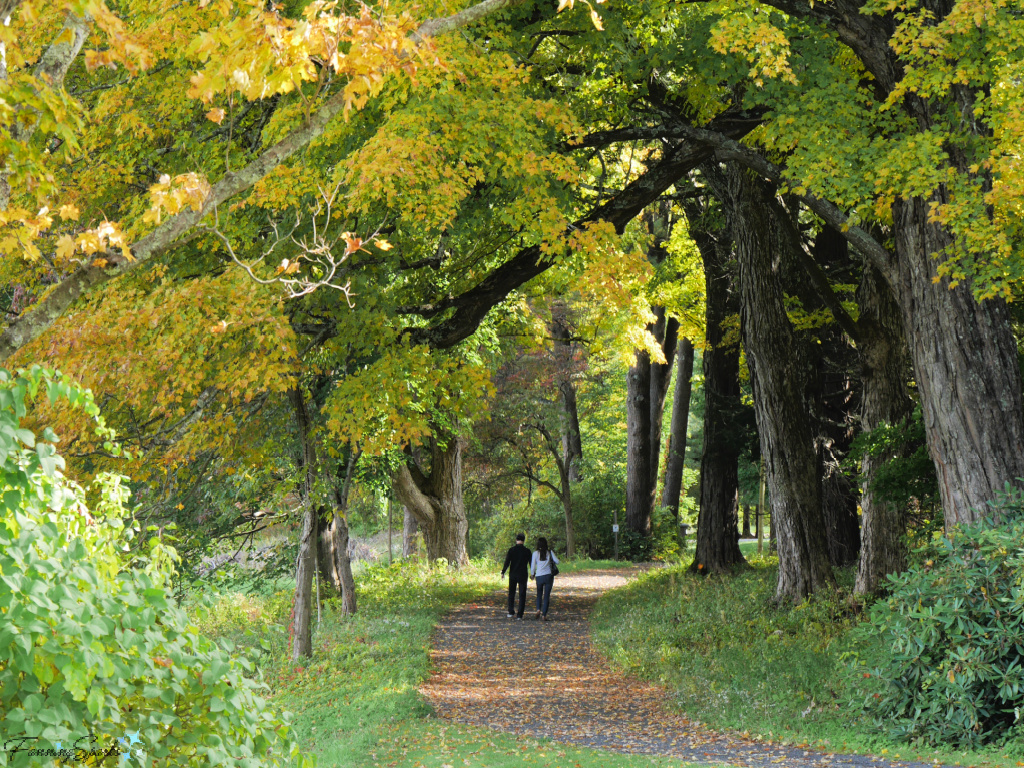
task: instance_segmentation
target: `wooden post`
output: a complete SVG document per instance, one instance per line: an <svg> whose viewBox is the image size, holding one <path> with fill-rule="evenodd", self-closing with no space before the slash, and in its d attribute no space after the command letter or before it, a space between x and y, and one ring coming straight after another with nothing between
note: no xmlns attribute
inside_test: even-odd
<svg viewBox="0 0 1024 768"><path fill-rule="evenodd" d="M757 536L757 550L759 554L763 552L763 525L765 497L765 478L764 461L762 456L759 471L759 498L756 518Z"/></svg>
<svg viewBox="0 0 1024 768"><path fill-rule="evenodd" d="M388 563L391 567L393 560L392 529L393 500L389 494L388 501Z"/></svg>

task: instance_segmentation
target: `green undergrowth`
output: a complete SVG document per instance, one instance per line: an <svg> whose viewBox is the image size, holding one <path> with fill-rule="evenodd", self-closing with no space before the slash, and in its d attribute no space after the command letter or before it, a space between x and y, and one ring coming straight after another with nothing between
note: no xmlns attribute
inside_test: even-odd
<svg viewBox="0 0 1024 768"><path fill-rule="evenodd" d="M921 750L882 737L868 716L851 707L848 694L852 674L842 659L849 651L872 652L849 635L862 614L850 595L854 573L839 572L839 589L793 608L778 608L773 600L777 576L777 559L746 554L751 566L732 575L707 577L690 574L683 564L653 571L601 597L590 620L595 644L615 663L640 677L661 682L669 689L673 704L691 717L714 727L733 729L761 739L806 745L829 751L865 752L888 757L966 765L1017 766L1024 764L1024 749L1019 745L984 751Z"/></svg>
<svg viewBox="0 0 1024 768"><path fill-rule="evenodd" d="M371 566L357 579L358 613L354 616L342 616L335 600L325 599L319 628L314 633L314 657L301 665L287 661L287 626L292 593L285 588L272 594L225 594L200 618L205 633L229 640L256 660L275 706L292 712L295 737L306 751L315 755L320 768L441 768L445 766L568 768L675 768L682 762L567 747L556 743L516 737L481 728L455 725L435 718L416 689L430 673L429 652L432 632L439 619L455 605L480 599L504 584L494 563L480 561L458 572L413 562L398 562L391 566ZM584 567L609 567L612 563L566 564L568 571Z"/></svg>

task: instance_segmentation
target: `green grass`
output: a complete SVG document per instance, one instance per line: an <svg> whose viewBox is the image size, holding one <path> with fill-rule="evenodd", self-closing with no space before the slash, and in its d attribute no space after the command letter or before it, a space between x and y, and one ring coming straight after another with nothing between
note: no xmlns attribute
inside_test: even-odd
<svg viewBox="0 0 1024 768"><path fill-rule="evenodd" d="M753 557L757 557L757 542L740 542L740 549L745 558ZM767 536L763 541L763 553L768 555L769 543Z"/></svg>
<svg viewBox="0 0 1024 768"><path fill-rule="evenodd" d="M775 559L746 553L752 566L730 576L704 577L686 573L687 564L652 571L601 598L590 621L597 646L612 660L634 674L663 683L671 690L674 704L687 715L713 726L728 728L766 739L814 746L827 750L853 751L963 765L1018 766L1024 758L1022 745L979 752L923 751L882 739L869 721L846 706L847 687L851 679L840 657L854 646L849 633L858 620L848 599L853 573L840 573L840 589L790 609L778 609L772 600L778 571Z"/></svg>
<svg viewBox="0 0 1024 768"><path fill-rule="evenodd" d="M603 569L626 568L632 567L633 563L621 560L603 560L576 559L572 560L563 560L558 563L559 572L564 574L596 569Z"/></svg>
<svg viewBox="0 0 1024 768"><path fill-rule="evenodd" d="M494 564L476 564L458 573L407 563L396 563L392 568L370 567L358 579L359 612L350 618L339 614L333 601L327 601L320 628L314 635L315 656L304 666L287 662L287 621L292 597L287 589L271 595L224 595L201 620L203 632L234 641L239 649L256 655L275 706L292 712L295 735L323 768L441 768L446 765L509 768L525 765L542 768L667 768L683 765L680 761L573 748L552 742L516 737L481 728L456 725L434 718L416 688L429 674L429 649L432 632L439 619L454 605L477 599L503 586ZM566 562L567 570L616 565L609 563Z"/></svg>

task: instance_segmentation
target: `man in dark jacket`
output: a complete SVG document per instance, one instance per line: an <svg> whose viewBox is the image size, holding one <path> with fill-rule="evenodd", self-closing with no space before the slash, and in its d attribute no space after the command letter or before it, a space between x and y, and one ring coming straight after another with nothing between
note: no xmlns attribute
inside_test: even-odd
<svg viewBox="0 0 1024 768"><path fill-rule="evenodd" d="M519 533L516 537L516 544L508 550L502 572L503 577L507 571L509 575L508 610L508 618L522 619L525 607L527 583L532 552L524 546L525 534ZM517 585L519 590L518 610L517 614L513 614Z"/></svg>

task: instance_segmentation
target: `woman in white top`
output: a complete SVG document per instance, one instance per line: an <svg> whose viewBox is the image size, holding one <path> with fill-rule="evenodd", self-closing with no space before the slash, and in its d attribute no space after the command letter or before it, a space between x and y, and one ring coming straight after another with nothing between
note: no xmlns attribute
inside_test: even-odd
<svg viewBox="0 0 1024 768"><path fill-rule="evenodd" d="M557 565L559 561L553 552L549 550L546 538L540 537L537 541L536 548L532 555L530 574L536 580L537 598L537 607L536 618L546 620L546 615L548 611L550 595L554 577L552 570L552 564Z"/></svg>

